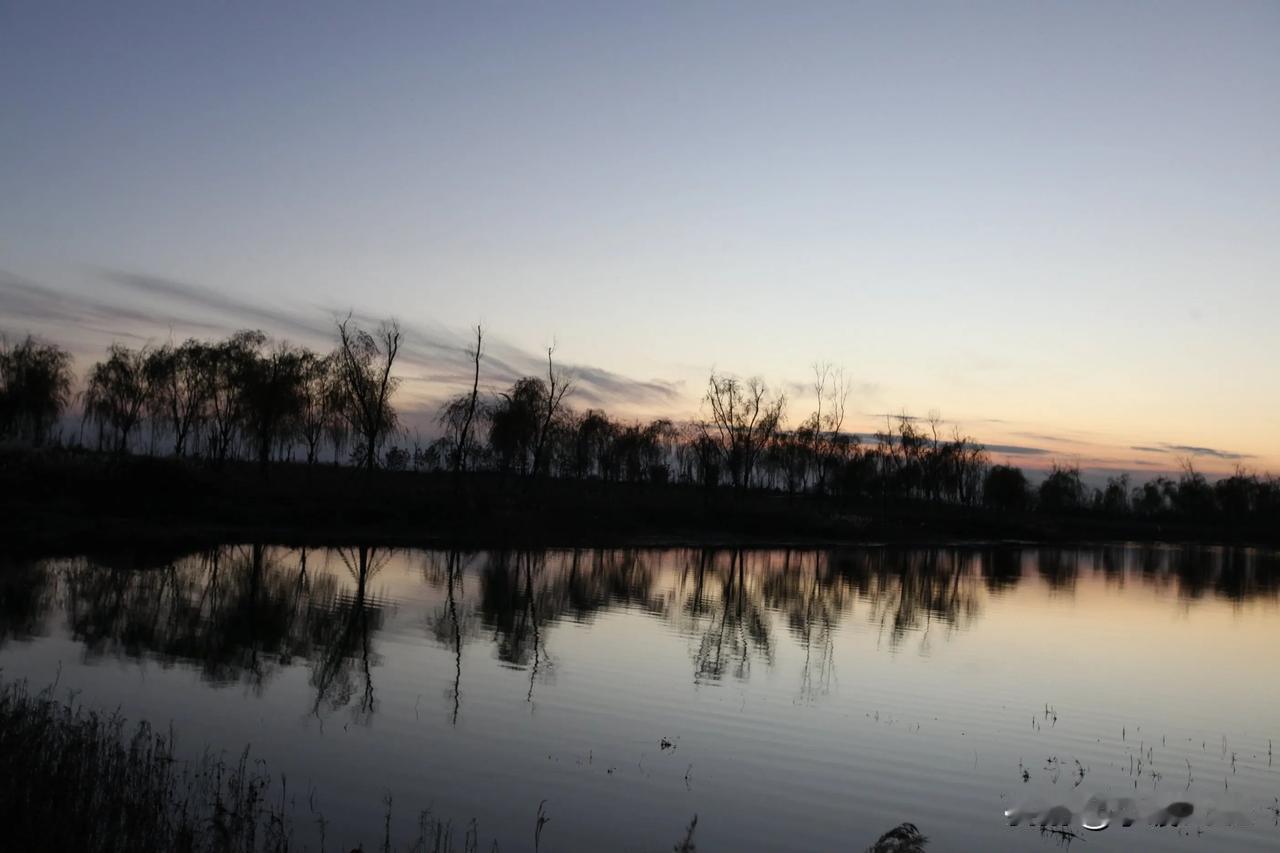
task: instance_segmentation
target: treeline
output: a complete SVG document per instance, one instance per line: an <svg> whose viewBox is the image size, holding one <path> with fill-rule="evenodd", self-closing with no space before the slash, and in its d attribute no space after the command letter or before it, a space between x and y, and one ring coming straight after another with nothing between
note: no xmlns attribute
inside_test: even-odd
<svg viewBox="0 0 1280 853"><path fill-rule="evenodd" d="M819 364L814 371L815 408L794 428L787 427L787 400L758 378L746 379L712 373L702 401L702 417L683 424L662 418L646 422L623 422L596 408L578 412L564 403L573 382L555 367L548 349L546 377L522 377L510 389L486 400L475 381L471 391L448 400L441 409L442 438L402 459L424 469L488 470L528 477L547 476L620 482L679 483L744 490L758 488L859 499L916 498L965 504L977 504L987 457L982 446L957 431L945 439L935 416L927 429L903 414L867 445L843 428L849 387L841 370ZM483 338L480 329L470 353L479 375Z"/></svg>
<svg viewBox="0 0 1280 853"><path fill-rule="evenodd" d="M523 377L498 394L482 391L485 334L479 326L469 350L471 388L445 401L438 413L439 437L427 441L402 429L394 398L400 381L394 371L403 337L394 320L367 331L348 319L335 324L335 349L325 353L270 340L260 331L240 331L225 339L133 348L116 344L87 372L79 399L83 420L75 443L117 453L139 452L201 459L215 465L231 460L254 460L264 469L278 460L345 463L372 469L496 473L504 478L556 478L624 483L682 483L712 489L764 489L888 508L903 501L986 507L1007 512L1262 522L1280 521L1280 479L1241 472L1212 484L1188 464L1179 480L1161 477L1136 486L1123 474L1097 489L1085 485L1078 468L1057 466L1035 487L1017 467L991 464L984 446L954 428L946 435L940 417L894 416L865 440L844 429L849 386L841 368L816 364L811 388L815 407L790 426L787 399L759 380L712 373L698 418L681 424L665 418L642 422L620 420L599 409L572 409L573 380L547 349L545 374ZM15 345L0 344L0 437L36 445L63 440L55 426L74 400L71 358L64 349L29 337Z"/></svg>
<svg viewBox="0 0 1280 853"><path fill-rule="evenodd" d="M346 320L337 324L335 350L326 354L268 339L260 331L240 331L223 340L131 348L117 343L87 372L81 394L82 426L77 443L116 453L140 452L221 462L250 458L264 467L277 460L348 462L370 468L496 472L504 476L662 483L675 482L740 490L762 488L859 498L918 498L967 504L977 503L986 459L982 446L958 433L943 439L936 417L924 428L904 414L868 445L843 429L848 388L841 371L824 364L815 370L816 409L793 428L787 428L786 399L759 380L712 374L703 402L705 417L681 425L664 418L644 423L621 421L598 409L575 411L568 403L574 383L548 349L545 376L524 376L496 395L481 392L484 333L479 327L469 354L473 367L471 389L446 401L438 412L439 438L425 442L402 432L393 399L400 379L392 373L403 340L399 327L390 320L371 333ZM38 445L44 443L72 399L71 359L61 347L29 339L4 352L2 433Z"/></svg>
<svg viewBox="0 0 1280 853"><path fill-rule="evenodd" d="M250 458L265 466L274 460L294 458L296 451L309 463L318 462L325 444L332 446L335 460L348 451L350 460L371 469L379 462L379 451L398 423L392 397L400 380L391 374L402 336L397 324L389 322L370 333L345 320L337 324L338 346L328 355L268 339L261 331L240 331L221 341L188 340L184 343L132 348L117 343L87 372L82 393L82 443L118 453L143 452L220 461ZM0 436L41 445L51 439L53 428L72 401L71 357L61 347L27 338L17 346L0 348Z"/></svg>
<svg viewBox="0 0 1280 853"><path fill-rule="evenodd" d="M1188 459L1182 461L1182 472L1176 479L1160 475L1136 486L1127 473L1107 478L1105 486L1092 488L1085 484L1078 467L1055 464L1040 485L1034 489L1020 468L1003 465L992 466L986 473L983 490L985 504L996 509L1025 512L1033 510L1052 515L1096 515L1190 522L1238 524L1243 523L1280 524L1280 478L1273 475L1261 475L1239 468L1231 475L1211 483Z"/></svg>

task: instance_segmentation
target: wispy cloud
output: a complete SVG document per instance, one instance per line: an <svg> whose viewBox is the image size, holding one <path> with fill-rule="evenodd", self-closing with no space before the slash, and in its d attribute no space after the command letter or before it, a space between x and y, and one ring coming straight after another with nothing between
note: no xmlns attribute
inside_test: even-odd
<svg viewBox="0 0 1280 853"><path fill-rule="evenodd" d="M1146 452L1186 455L1196 457L1203 457L1229 461L1256 458L1255 454L1248 454L1207 447L1177 444L1162 443L1157 445L1134 446L1130 449Z"/></svg>
<svg viewBox="0 0 1280 853"><path fill-rule="evenodd" d="M1053 444L1072 445L1094 445L1099 443L1075 437L1060 435L1056 435L1034 432L1019 431L1010 433L1015 436Z"/></svg>
<svg viewBox="0 0 1280 853"><path fill-rule="evenodd" d="M788 379L781 382L781 389L789 399L813 399L817 396L813 379L801 381ZM846 387L851 399L865 399L876 396L880 391L879 383L862 380L846 376ZM830 393L834 380L830 380L825 392Z"/></svg>
<svg viewBox="0 0 1280 853"><path fill-rule="evenodd" d="M274 307L230 296L209 286L146 274L115 270L100 270L95 273L104 284L115 289L119 298L106 299L40 284L0 271L0 313L15 334L34 324L49 330L81 355L90 354L82 338L85 331L110 339L155 340L176 336L219 336L241 328L256 328L321 350L334 344L334 322L350 311L338 306L308 306L296 310ZM410 403L422 408L470 383L473 367L467 350L472 342L468 333L401 320L404 339L400 362L417 399ZM578 405L626 407L667 411L683 400L683 383L659 379L639 380L593 365L564 362L562 366L573 378ZM545 355L531 353L486 330L482 382L488 388L506 387L521 376L545 374ZM353 320L363 325L376 325L382 318L351 311Z"/></svg>
<svg viewBox="0 0 1280 853"><path fill-rule="evenodd" d="M100 272L104 279L126 290L139 294L161 306L168 304L175 313L179 306L193 307L219 315L233 327L262 326L276 334L302 335L308 338L325 337L331 334L331 326L319 322L319 318L305 318L295 313L273 309L228 296L210 287L150 275L112 270L104 270ZM173 313L169 319L186 323L190 315Z"/></svg>
<svg viewBox="0 0 1280 853"><path fill-rule="evenodd" d="M69 334L86 331L135 339L152 336L172 324L172 316L145 306L134 306L107 302L83 295L69 293L37 283L5 271L0 271L0 316L4 317L8 326L37 324L65 330ZM218 333L225 327L191 316L184 323L197 333ZM143 335L137 332L138 326L149 331Z"/></svg>
<svg viewBox="0 0 1280 853"><path fill-rule="evenodd" d="M1050 455L1052 451L1045 448L1006 444L992 444L986 445L986 449L989 453L998 454L1013 455L1036 456L1045 456Z"/></svg>

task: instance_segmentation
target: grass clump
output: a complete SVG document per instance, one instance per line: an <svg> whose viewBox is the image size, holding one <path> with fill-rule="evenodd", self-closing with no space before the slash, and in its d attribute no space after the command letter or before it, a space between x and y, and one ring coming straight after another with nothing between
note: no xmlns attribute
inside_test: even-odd
<svg viewBox="0 0 1280 853"><path fill-rule="evenodd" d="M291 828L286 807L286 786L282 779L277 801L270 797L271 780L259 764L250 764L247 748L233 764L206 753L200 761L184 762L175 758L173 732L159 732L144 721L129 729L120 713L105 714L53 699L51 689L33 694L24 682L0 685L0 814L7 815L3 832L6 849L29 851L75 850L81 853L152 850L182 853L288 851Z"/></svg>

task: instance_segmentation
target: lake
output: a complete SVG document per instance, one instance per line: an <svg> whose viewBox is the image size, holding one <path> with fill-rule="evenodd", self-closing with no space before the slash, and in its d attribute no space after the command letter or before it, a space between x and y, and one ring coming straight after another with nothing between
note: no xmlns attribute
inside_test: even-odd
<svg viewBox="0 0 1280 853"><path fill-rule="evenodd" d="M465 829L474 819L484 849L531 850L539 806L545 811L541 851L670 851L696 813L698 851L861 850L899 821L914 821L930 838L929 851L1051 850L1064 840L1003 817L1028 801L1080 809L1089 796L1133 797L1145 811L1179 800L1193 803L1196 814L1180 827L1116 826L1077 842L1086 850L1276 850L1280 765L1273 765L1272 740L1280 741L1280 557L1267 550L1164 546L865 548L822 550L647 549L455 552L371 548L313 549L234 545L185 554L106 554L0 562L0 677L48 686L82 704L173 727L183 754L250 749L276 777L286 775L300 842L326 848L378 847L389 795L396 838L410 839L422 808ZM1214 820L1234 810L1249 823Z"/></svg>

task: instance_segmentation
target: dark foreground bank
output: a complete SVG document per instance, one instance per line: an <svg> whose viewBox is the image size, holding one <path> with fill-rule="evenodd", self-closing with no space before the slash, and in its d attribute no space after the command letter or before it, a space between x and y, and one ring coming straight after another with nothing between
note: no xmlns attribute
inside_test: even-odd
<svg viewBox="0 0 1280 853"><path fill-rule="evenodd" d="M12 547L57 552L86 545L267 539L282 544L341 544L369 540L391 545L473 544L542 546L626 544L675 545L692 543L753 545L882 542L912 543L1009 540L1050 542L1100 540L1171 541L1275 544L1280 535L1273 527L1210 519L1148 519L1085 511L1059 515L907 500L850 501L762 490L705 489L695 485L528 478L485 472L464 475L280 463L265 472L256 465L236 461L214 466L196 461L69 451L0 453L0 531Z"/></svg>

